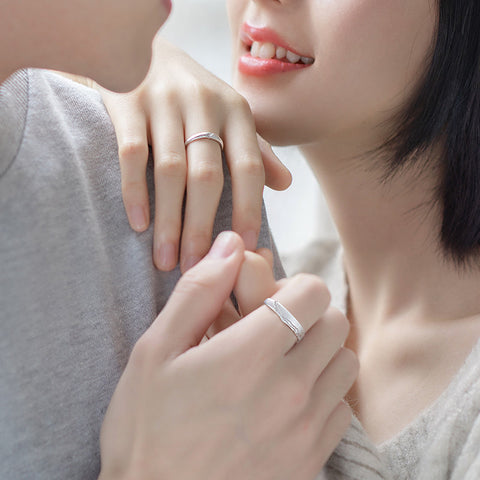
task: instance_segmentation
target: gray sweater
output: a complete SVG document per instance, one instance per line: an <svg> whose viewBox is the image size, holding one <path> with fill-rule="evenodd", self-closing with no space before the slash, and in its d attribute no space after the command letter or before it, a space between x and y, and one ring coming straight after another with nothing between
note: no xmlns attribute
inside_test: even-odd
<svg viewBox="0 0 480 480"><path fill-rule="evenodd" d="M19 72L0 86L0 455L0 480L94 480L99 472L99 430L113 391L134 344L160 311L179 277L179 272L161 273L152 264L152 229L140 235L130 230L123 207L115 133L98 93L49 72L33 70ZM231 227L231 186L228 176L216 221L215 232ZM270 233L264 219L259 245L273 248ZM148 172L151 187L152 169L150 164ZM277 275L281 275L280 265L276 262Z"/></svg>

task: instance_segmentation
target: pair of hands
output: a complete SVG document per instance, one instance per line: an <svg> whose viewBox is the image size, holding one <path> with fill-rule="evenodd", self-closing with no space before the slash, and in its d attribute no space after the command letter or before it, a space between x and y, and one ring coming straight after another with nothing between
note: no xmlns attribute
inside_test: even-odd
<svg viewBox="0 0 480 480"><path fill-rule="evenodd" d="M218 237L208 255L181 278L163 311L136 344L109 406L102 429L101 442L102 469L99 480L156 479L190 480L195 478L222 479L314 479L350 424L351 414L342 399L353 383L358 371L357 359L352 352L342 347L348 333L349 323L342 314L329 306L330 296L324 284L316 276L302 275L276 283L267 257L245 251L242 239L232 232L224 232ZM298 345L294 334L262 302L267 297L273 297L287 307L308 332ZM241 314L237 313L230 301L232 289L236 296Z"/></svg>
<svg viewBox="0 0 480 480"><path fill-rule="evenodd" d="M150 143L155 161L154 262L160 270L171 270L180 258L182 271L186 271L161 314L136 344L107 411L101 433L102 480L159 479L189 480L194 478L223 479L314 479L350 424L351 412L342 400L356 378L358 366L354 354L342 347L348 332L348 322L342 314L329 307L329 292L317 277L303 275L276 283L271 272L271 257L244 251L255 250L260 227L263 184L282 190L290 184L290 176L266 143L257 137L251 112L243 97L159 37L155 40L152 67L143 84L131 94L119 95L99 88L114 124L118 139L124 202L130 223L137 232L146 229L150 221L145 175ZM218 144L208 141L195 142L185 149L184 139L203 130L218 133L225 141L225 155L233 181L233 228L243 239L231 233L221 234L205 259L191 269L209 250L215 215L223 186L222 159ZM294 314L308 332L297 346L295 336L262 302L273 295ZM241 312L236 311L229 298L233 289ZM185 221L182 228L182 205L186 190Z"/></svg>
<svg viewBox="0 0 480 480"><path fill-rule="evenodd" d="M222 154L218 145L208 140L194 142L185 149L184 140L196 133L207 131L219 134L224 139L226 160L232 177L233 205L232 229L242 236L247 249L255 251L261 224L262 197L264 185L279 190L287 188L291 182L290 173L281 163L266 142L257 136L254 120L247 102L234 90L195 62L183 52L157 36L154 41L151 68L144 82L130 94L116 94L96 86L100 92L114 125L118 141L124 203L129 221L133 229L140 232L148 227L150 219L146 174L150 143L154 155L155 206L153 257L156 267L167 272L175 267L179 258L182 271L186 271L206 254L211 244L214 221L223 186ZM185 215L182 233L182 207L186 190Z"/></svg>

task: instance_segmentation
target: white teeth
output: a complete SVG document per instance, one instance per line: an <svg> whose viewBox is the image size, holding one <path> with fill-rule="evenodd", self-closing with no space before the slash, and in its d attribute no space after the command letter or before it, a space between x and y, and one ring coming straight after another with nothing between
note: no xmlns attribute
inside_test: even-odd
<svg viewBox="0 0 480 480"><path fill-rule="evenodd" d="M301 57L301 59L302 63L307 64L313 64L314 60L313 58L307 57Z"/></svg>
<svg viewBox="0 0 480 480"><path fill-rule="evenodd" d="M288 51L287 50L286 56L287 60L291 63L297 63L301 58L300 56L292 52Z"/></svg>
<svg viewBox="0 0 480 480"><path fill-rule="evenodd" d="M276 58L278 59L282 59L286 57L287 50L285 48L281 47L277 47L276 50Z"/></svg>
<svg viewBox="0 0 480 480"><path fill-rule="evenodd" d="M259 57L260 43L258 42L253 42L253 44L251 46L251 52L250 52L253 57Z"/></svg>
<svg viewBox="0 0 480 480"><path fill-rule="evenodd" d="M274 44L270 43L262 43L261 45L260 43L259 53L259 57L263 59L269 59L274 57L276 53L276 48Z"/></svg>
<svg viewBox="0 0 480 480"><path fill-rule="evenodd" d="M309 57L304 57L287 50L283 47L275 46L273 43L267 42L264 43L256 41L252 43L250 51L251 56L254 57L264 59L276 58L280 60L286 58L287 61L291 63L297 63L300 61L304 64L309 65L314 63L314 59Z"/></svg>

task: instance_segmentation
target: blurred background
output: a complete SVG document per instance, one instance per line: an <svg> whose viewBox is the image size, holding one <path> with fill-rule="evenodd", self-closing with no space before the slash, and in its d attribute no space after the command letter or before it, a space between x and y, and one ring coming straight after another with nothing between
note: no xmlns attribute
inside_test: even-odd
<svg viewBox="0 0 480 480"><path fill-rule="evenodd" d="M293 176L292 186L286 192L275 192L266 187L264 196L271 229L283 262L288 274L307 269L311 271L311 255L307 255L319 240L335 240L336 234L322 195L307 164L295 148L276 148L275 152L290 170ZM173 12L163 30L163 36L184 50L209 70L230 84L231 78L230 51L230 41L225 4L225 0L174 0Z"/></svg>

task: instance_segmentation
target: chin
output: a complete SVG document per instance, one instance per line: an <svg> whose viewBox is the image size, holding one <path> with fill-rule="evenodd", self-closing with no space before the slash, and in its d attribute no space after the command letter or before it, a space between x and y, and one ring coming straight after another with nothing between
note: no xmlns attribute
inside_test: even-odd
<svg viewBox="0 0 480 480"><path fill-rule="evenodd" d="M244 96L248 102L254 117L258 133L273 146L284 146L297 145L308 143L312 140L312 122L308 123L309 119L304 115L307 108L294 101L288 101L284 95L278 95L271 91L268 92L262 89L255 89L239 83L235 85L240 94Z"/></svg>
<svg viewBox="0 0 480 480"><path fill-rule="evenodd" d="M101 71L93 72L92 78L104 87L110 90L121 93L133 90L140 85L145 78L149 70L151 61L151 43L143 45L138 49L136 55L133 49L126 47L121 51L111 51L101 64Z"/></svg>
<svg viewBox="0 0 480 480"><path fill-rule="evenodd" d="M297 119L285 112L276 110L272 112L266 112L252 106L252 110L255 120L258 133L268 142L273 146L296 146L313 142L315 133L310 131L311 127L303 124L301 118Z"/></svg>

